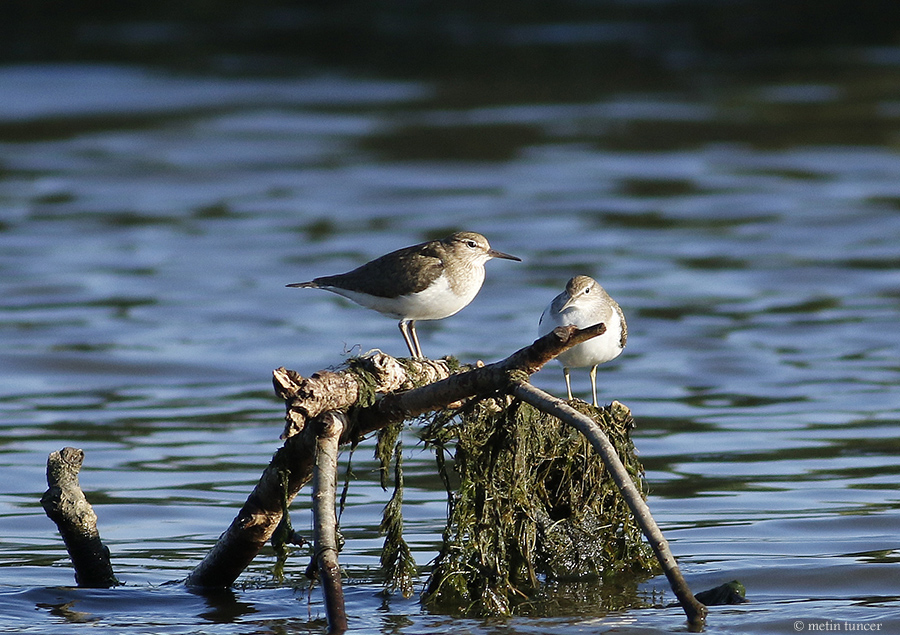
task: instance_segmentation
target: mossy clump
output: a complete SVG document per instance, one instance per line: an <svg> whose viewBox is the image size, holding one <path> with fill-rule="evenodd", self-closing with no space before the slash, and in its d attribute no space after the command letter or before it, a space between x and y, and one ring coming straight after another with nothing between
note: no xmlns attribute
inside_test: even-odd
<svg viewBox="0 0 900 635"><path fill-rule="evenodd" d="M583 435L555 418L508 396L473 401L458 412L438 414L422 433L425 441L436 449L437 464L448 487L449 511L441 549L427 583L424 600L429 609L474 615L503 615L530 611L545 582L600 580L630 578L641 580L654 574L655 559L628 507L598 456ZM637 461L629 433L634 424L628 409L618 403L599 410L581 401L572 405L598 422L609 437L639 489L644 492L642 465ZM448 473L446 458L452 449L454 474Z"/></svg>

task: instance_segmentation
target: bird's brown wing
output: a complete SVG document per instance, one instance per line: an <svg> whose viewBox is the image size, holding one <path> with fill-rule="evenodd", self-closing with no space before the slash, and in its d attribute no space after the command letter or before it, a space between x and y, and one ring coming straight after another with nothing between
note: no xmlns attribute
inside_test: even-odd
<svg viewBox="0 0 900 635"><path fill-rule="evenodd" d="M433 243L424 243L395 251L380 257L344 274L317 278L313 281L320 286L331 286L354 291L362 292L381 297L395 297L400 295L422 291L438 278L443 271L443 264L436 247Z"/></svg>

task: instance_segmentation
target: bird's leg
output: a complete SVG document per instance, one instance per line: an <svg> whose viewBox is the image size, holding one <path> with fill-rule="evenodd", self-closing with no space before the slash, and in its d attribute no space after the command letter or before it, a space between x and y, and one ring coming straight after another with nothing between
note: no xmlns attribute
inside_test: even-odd
<svg viewBox="0 0 900 635"><path fill-rule="evenodd" d="M570 371L568 367L564 367L563 369L565 381L567 388L568 400L572 400L573 398L570 381Z"/></svg>
<svg viewBox="0 0 900 635"><path fill-rule="evenodd" d="M415 321L413 320L409 322L409 327L413 342L415 346L416 351L415 355L417 359L426 359L422 352L421 347L418 340L417 333L415 326Z"/></svg>
<svg viewBox="0 0 900 635"><path fill-rule="evenodd" d="M409 349L409 353L410 357L416 357L416 348L417 347L413 346L412 339L409 335L409 322L406 320L401 320L399 325L401 335L403 335L403 339L406 343L406 347Z"/></svg>
<svg viewBox="0 0 900 635"><path fill-rule="evenodd" d="M597 394L596 377L597 369L597 365L593 365L590 371L590 376L592 388L593 398L593 404L595 408L599 408Z"/></svg>
<svg viewBox="0 0 900 635"><path fill-rule="evenodd" d="M414 359L419 359L421 354L418 350L418 340L415 339L416 335L416 331L410 320L400 320L400 333L402 334L410 355ZM413 335L409 335L411 331Z"/></svg>

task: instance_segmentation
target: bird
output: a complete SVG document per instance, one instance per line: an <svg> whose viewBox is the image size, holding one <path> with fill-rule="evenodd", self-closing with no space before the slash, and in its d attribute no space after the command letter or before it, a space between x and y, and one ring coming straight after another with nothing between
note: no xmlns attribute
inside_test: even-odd
<svg viewBox="0 0 900 635"><path fill-rule="evenodd" d="M564 291L555 297L542 313L538 329L539 335L545 335L560 326L574 325L581 329L603 322L607 328L602 334L575 346L560 354L557 358L563 367L569 401L573 398L570 380L570 368L590 367L590 374L594 406L598 407L596 380L597 366L618 357L627 343L627 325L623 311L617 303L595 279L585 275L578 275L569 280Z"/></svg>
<svg viewBox="0 0 900 635"><path fill-rule="evenodd" d="M403 248L384 255L343 274L319 277L307 282L287 284L286 287L323 289L345 297L362 306L399 320L399 327L412 357L416 359L424 359L415 328L416 321L441 319L454 315L470 303L481 289L485 275L484 263L494 258L521 261L518 257L494 250L483 235L468 231L459 231L439 240L434 240Z"/></svg>

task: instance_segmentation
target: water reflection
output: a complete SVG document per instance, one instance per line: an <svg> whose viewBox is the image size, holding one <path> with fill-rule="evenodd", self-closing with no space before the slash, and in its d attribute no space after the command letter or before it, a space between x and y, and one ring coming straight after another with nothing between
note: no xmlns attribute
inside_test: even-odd
<svg viewBox="0 0 900 635"><path fill-rule="evenodd" d="M251 603L240 601L236 593L230 589L212 589L199 591L193 589L188 592L201 596L207 602L208 610L199 616L205 620L215 623L233 623L239 619L257 612Z"/></svg>

